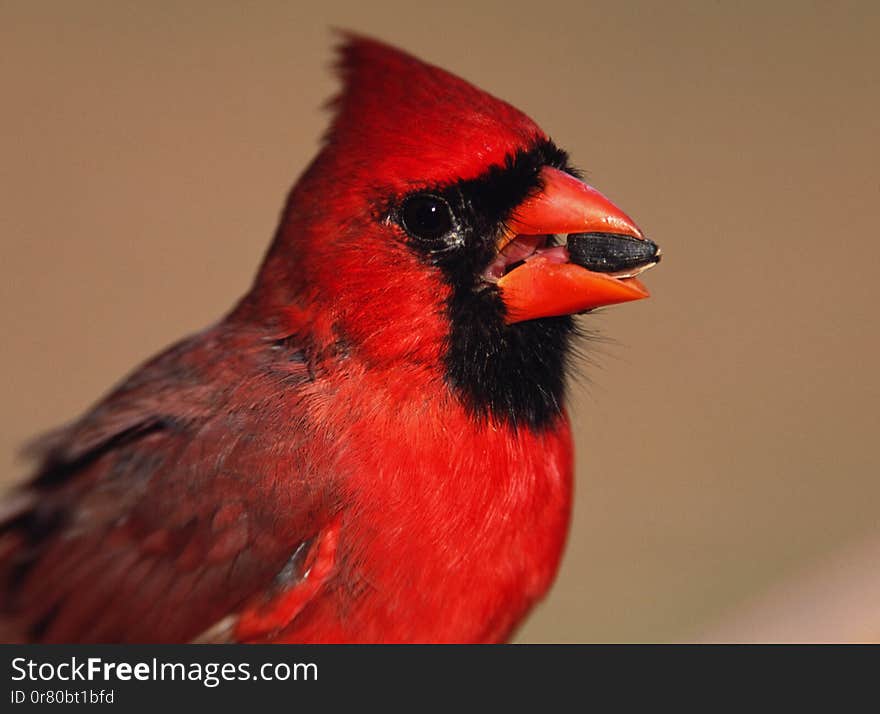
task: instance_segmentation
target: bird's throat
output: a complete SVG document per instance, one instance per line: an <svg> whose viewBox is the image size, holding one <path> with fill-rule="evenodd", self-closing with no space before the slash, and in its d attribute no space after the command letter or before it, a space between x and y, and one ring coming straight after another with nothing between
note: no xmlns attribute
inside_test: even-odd
<svg viewBox="0 0 880 714"><path fill-rule="evenodd" d="M566 367L574 330L573 319L569 316L546 318L508 325L504 323L501 298L495 291L488 290L482 293L457 292L450 298L449 311L451 330L445 356L447 383L469 410L477 416L519 427L543 429L556 423L562 411L566 385Z"/></svg>

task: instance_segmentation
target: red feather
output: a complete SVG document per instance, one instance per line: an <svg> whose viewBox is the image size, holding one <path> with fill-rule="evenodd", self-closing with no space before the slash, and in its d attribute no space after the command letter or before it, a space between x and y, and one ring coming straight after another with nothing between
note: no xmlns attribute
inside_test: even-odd
<svg viewBox="0 0 880 714"><path fill-rule="evenodd" d="M550 584L559 562L570 517L573 447L564 413L551 428L534 430L490 417L478 418L449 390L442 363L449 327L445 306L450 287L376 217L385 197L426 181L435 184L477 176L545 136L524 114L446 72L374 41L352 37L341 50L341 69L345 84L325 146L290 195L280 228L252 289L228 317L141 367L85 416L47 442L45 460L0 534L0 633L6 641L159 641L222 640L311 642L503 641Z"/></svg>

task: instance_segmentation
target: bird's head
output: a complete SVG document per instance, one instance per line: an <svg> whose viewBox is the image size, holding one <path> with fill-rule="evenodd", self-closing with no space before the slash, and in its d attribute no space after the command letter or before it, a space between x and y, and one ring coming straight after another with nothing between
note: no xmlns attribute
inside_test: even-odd
<svg viewBox="0 0 880 714"><path fill-rule="evenodd" d="M595 189L582 182L562 151L522 112L457 77L377 41L349 35L341 49L339 64L345 87L333 104L336 114L319 155L294 188L275 239L251 293L250 304L264 311L288 309L329 320L337 337L375 363L401 362L441 370L444 380L475 414L539 427L560 413L566 355L573 327L571 315L602 306L648 297L636 275L659 260L659 252L632 220Z"/></svg>

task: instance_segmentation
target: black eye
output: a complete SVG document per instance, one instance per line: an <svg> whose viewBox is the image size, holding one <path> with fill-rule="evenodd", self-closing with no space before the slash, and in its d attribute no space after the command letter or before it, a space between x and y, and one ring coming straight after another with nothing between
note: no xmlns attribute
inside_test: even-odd
<svg viewBox="0 0 880 714"><path fill-rule="evenodd" d="M435 241L443 237L453 229L453 218L450 206L444 199L434 195L426 194L418 194L406 199L401 210L401 221L405 230L412 236L419 239L430 241Z"/></svg>

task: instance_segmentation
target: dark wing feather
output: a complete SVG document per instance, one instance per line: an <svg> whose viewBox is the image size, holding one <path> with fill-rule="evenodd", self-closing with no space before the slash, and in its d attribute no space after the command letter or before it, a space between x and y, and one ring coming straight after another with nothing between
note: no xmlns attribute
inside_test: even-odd
<svg viewBox="0 0 880 714"><path fill-rule="evenodd" d="M0 526L0 639L7 641L175 642L192 640L268 589L300 545L319 533L331 502L326 483L309 472L309 428L302 417L301 388L310 378L304 360L261 339L225 335L222 326L179 344L140 370L80 421L48 438L42 464L32 481L6 502L9 510Z"/></svg>

